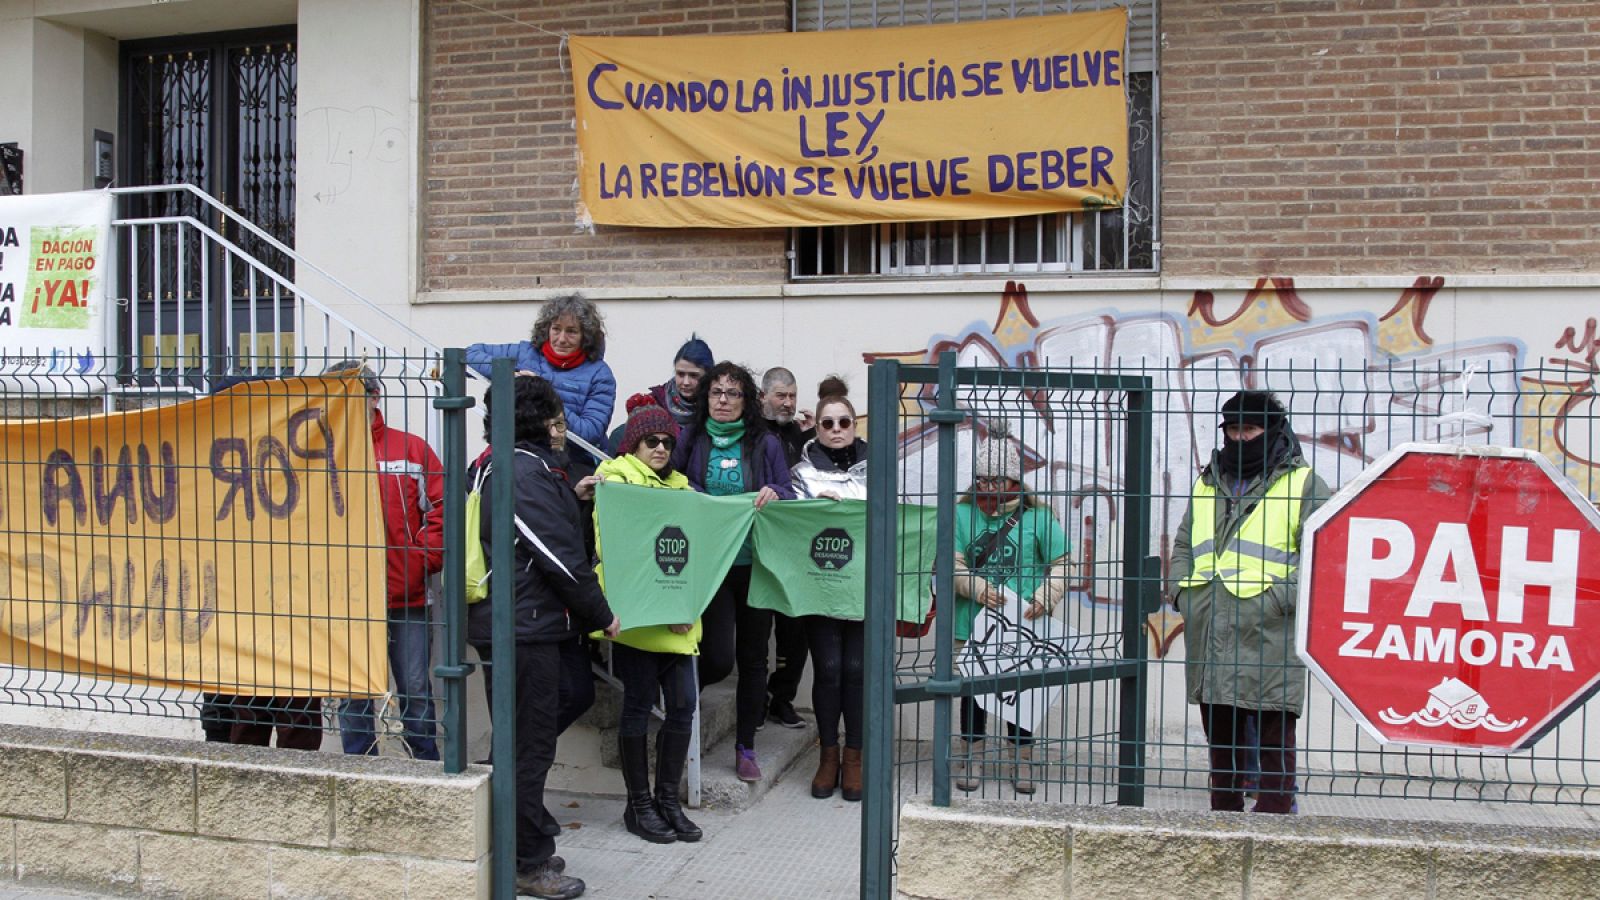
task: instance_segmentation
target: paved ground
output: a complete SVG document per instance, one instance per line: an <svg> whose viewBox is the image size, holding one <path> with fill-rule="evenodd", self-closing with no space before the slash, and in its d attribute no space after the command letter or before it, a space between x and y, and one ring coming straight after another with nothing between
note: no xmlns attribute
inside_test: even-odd
<svg viewBox="0 0 1600 900"><path fill-rule="evenodd" d="M824 802L809 795L809 780L816 767L816 750L810 751L756 806L738 813L690 812L707 836L696 844L654 845L622 830L620 800L551 794L550 808L569 830L558 842L558 851L568 862L568 872L588 881L587 897L665 900L809 900L813 898L851 898L858 895L860 804L844 802L838 795Z"/></svg>

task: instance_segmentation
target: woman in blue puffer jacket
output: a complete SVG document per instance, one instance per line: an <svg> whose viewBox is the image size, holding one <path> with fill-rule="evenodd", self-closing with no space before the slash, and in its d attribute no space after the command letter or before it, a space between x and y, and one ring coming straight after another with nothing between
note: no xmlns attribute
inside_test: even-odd
<svg viewBox="0 0 1600 900"><path fill-rule="evenodd" d="M538 375L554 386L564 405L567 426L571 432L595 447L605 448L607 430L614 410L616 383L609 365L604 361L605 335L603 318L594 304L579 293L555 297L542 304L530 340L506 344L471 344L466 350L466 364L485 377L489 377L492 360L504 357L514 358L517 370ZM570 454L577 470L572 481L591 473L599 461L580 449Z"/></svg>

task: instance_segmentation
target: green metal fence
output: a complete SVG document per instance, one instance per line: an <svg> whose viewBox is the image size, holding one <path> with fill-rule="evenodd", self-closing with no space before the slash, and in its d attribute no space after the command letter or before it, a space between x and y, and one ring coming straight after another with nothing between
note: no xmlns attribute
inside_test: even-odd
<svg viewBox="0 0 1600 900"><path fill-rule="evenodd" d="M13 576L5 599L13 626L20 611L84 635L98 634L108 653L164 655L187 637L176 628L135 630L136 610L159 588L181 614L185 596L205 596L199 574L170 574L171 585L140 567L136 585L123 583L120 566L111 577L65 575L41 595L17 578L18 562L51 547L71 547L81 556L107 555L125 511L132 522L144 477L158 494L162 473L175 476L222 467L228 479L243 471L248 481L236 502L261 502L285 488L257 450L264 438L235 417L215 416L189 447L171 447L174 437L160 422L137 434L124 418L91 419L110 412L180 406L251 381L275 384L291 373L315 374L346 360L367 367L386 428L413 433L443 454L431 460L375 461L369 470L344 471L343 477L403 479L417 488L408 494L420 505L405 530L439 529L440 498L464 496L465 421L470 405L458 352L409 356L354 349L304 357L243 360L204 379L163 375L160 367L137 372L63 367L45 377L5 379L0 402L9 425L23 424L40 451L6 461L6 489L12 496L49 475L43 447L78 423L99 421L108 438L104 453L79 461L84 492L95 513L83 518L31 515L9 518L0 525ZM0 667L0 698L10 720L114 731L132 728L156 734L229 741L236 725L292 726L291 743L323 745L336 750L344 743L340 712L350 700L286 688L273 697L249 696L245 681L214 683L198 690L199 670L166 670L168 684L141 683L42 651L39 641L11 640L11 665ZM466 766L466 664L462 597L460 503L444 503L444 570L428 579L425 604L407 614L432 663L425 697L408 696L392 684L389 693L369 699L378 753L411 756L425 731L432 731L448 772ZM263 592L279 581L301 585L245 619L246 642L354 624L372 624L378 641L397 612L373 615L350 599L296 580L297 572L265 571L246 562L261 550L277 548L292 570L305 553L335 549L387 552L388 541L379 520L347 533L357 536L338 548L286 527L211 542L220 589L241 595ZM180 526L199 511L182 508L169 522L147 531L141 544L186 555L196 538ZM313 405L324 399L317 388L276 391L259 403ZM253 462L229 448L218 458L205 447L249 447ZM146 448L151 456L119 455L121 445ZM304 648L279 642L282 653L304 653ZM429 488L441 479L442 497L428 498ZM368 423L354 422L349 431L361 437ZM94 357L115 364L115 353ZM384 581L383 567L368 576ZM205 625L203 608L193 621Z"/></svg>
<svg viewBox="0 0 1600 900"><path fill-rule="evenodd" d="M867 710L868 793L863 814L862 896L891 897L896 814L904 800L918 795L940 805L962 798L1205 809L1209 806L1211 761L1199 708L1188 700L1185 617L1173 606L1176 542L1197 475L1219 443L1219 409L1240 388L1270 389L1285 404L1305 462L1335 491L1390 448L1409 441L1522 446L1543 453L1590 499L1600 496L1592 395L1566 371L1473 369L1449 360L1430 367L1345 368L1305 363L1256 368L1230 360L1108 362L1102 358L1031 369L979 369L950 351L933 367L874 362L870 390L871 494ZM1377 744L1294 660L1293 618L1285 618L1269 636L1289 649L1274 661L1233 645L1209 663L1228 678L1303 682L1307 696L1296 726L1297 810L1305 814L1366 812L1423 818L1453 815L1431 801L1576 805L1600 804L1600 721L1582 707L1531 749L1514 754ZM1064 570L1034 562L1033 579L1060 578L1065 597L1033 635L1001 634L977 669L955 633L971 608L954 604L953 555L978 550L975 530L958 527L971 512L974 463L998 437L1020 456L1025 489L1060 528L1069 547ZM892 606L870 598L893 596L896 581L920 575L896 569L897 502L937 505L936 614L926 637L897 636ZM1021 696L1031 690L1039 708L1031 738L1011 735L1006 716L991 712L984 727L958 712L963 697L1022 716ZM1245 790L1258 790L1258 758L1238 767ZM1016 773L1030 762L1033 792L1018 791ZM1259 735L1238 745L1259 756ZM1222 618L1223 631L1243 623Z"/></svg>

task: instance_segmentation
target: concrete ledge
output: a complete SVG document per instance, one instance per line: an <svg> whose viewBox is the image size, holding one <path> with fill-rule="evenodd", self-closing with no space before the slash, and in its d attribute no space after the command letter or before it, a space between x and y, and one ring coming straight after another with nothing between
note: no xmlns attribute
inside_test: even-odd
<svg viewBox="0 0 1600 900"><path fill-rule="evenodd" d="M901 809L898 895L909 900L965 900L988 897L1043 898L1277 898L1463 897L1586 900L1600 894L1600 831L1325 817L1288 817L960 800L946 809L915 800Z"/></svg>
<svg viewBox="0 0 1600 900"><path fill-rule="evenodd" d="M480 766L451 777L433 763L13 726L0 726L0 866L4 878L165 897L372 897L399 898L487 897L489 882L489 770Z"/></svg>

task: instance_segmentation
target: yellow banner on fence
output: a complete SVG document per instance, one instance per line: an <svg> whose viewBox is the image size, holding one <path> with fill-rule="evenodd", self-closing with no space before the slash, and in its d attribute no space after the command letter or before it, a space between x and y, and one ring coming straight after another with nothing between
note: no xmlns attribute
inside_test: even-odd
<svg viewBox="0 0 1600 900"><path fill-rule="evenodd" d="M1117 10L965 24L820 32L687 37L573 37L571 46L583 202L592 221L607 224L666 227L753 227L986 218L1121 206L1127 187L1126 10Z"/></svg>
<svg viewBox="0 0 1600 900"><path fill-rule="evenodd" d="M133 412L61 419L0 422L0 537L6 592L0 600L0 664L146 684L194 688L239 695L336 696L383 693L387 684L385 545L365 391L358 380L295 378L251 383L193 402Z"/></svg>

